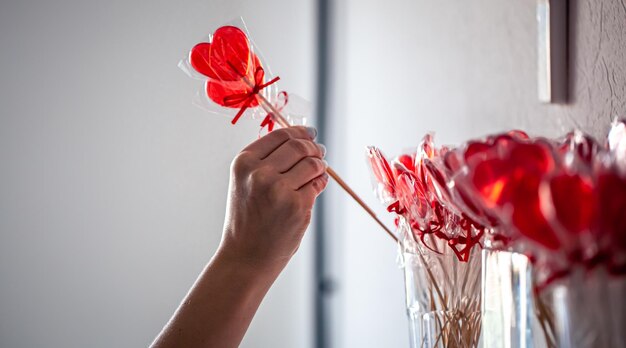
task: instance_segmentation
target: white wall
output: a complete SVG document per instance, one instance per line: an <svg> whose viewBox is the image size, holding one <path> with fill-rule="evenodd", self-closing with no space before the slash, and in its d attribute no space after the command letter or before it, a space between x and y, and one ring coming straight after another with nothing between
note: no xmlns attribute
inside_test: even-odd
<svg viewBox="0 0 626 348"><path fill-rule="evenodd" d="M537 102L535 1L480 0L476 1L430 0L346 0L337 2L337 16L334 21L337 40L334 44L334 112L331 119L331 163L381 216L389 216L373 196L364 155L365 145L377 145L390 156L415 146L426 132L435 131L438 144L453 144L493 132L519 127L535 134L556 136L576 126L597 136L604 136L612 117L626 114L626 9L621 0L570 0L570 99L567 105L544 105ZM331 188L332 199L327 208L332 217L327 224L334 247L332 272L338 283L337 310L333 333L333 347L408 347L407 321L405 316L402 272L395 265L397 250L390 239L360 209L337 190Z"/></svg>
<svg viewBox="0 0 626 348"><path fill-rule="evenodd" d="M221 1L43 1L4 0L0 4L0 347L136 347L148 345L167 320L217 246L221 234L230 160L246 143L256 138L258 121L246 121L234 128L226 118L208 115L190 104L198 84L184 76L175 66L187 50L214 27L240 15L245 17L254 37L275 72L280 72L282 88L313 99L313 0ZM307 240L264 302L245 339L243 347L306 347L312 338L311 242Z"/></svg>

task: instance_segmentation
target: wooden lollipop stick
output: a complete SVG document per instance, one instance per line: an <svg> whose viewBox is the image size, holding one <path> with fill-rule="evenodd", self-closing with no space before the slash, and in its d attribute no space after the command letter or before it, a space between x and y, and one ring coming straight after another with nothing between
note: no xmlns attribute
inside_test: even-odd
<svg viewBox="0 0 626 348"><path fill-rule="evenodd" d="M342 188L377 222L396 243L398 239L395 235L376 215L373 211L345 182L329 165L326 170L329 176L335 180L339 185ZM284 128L291 127L291 125L285 118L278 109L273 106L260 92L257 97L261 102L260 104L266 112L271 113L277 122ZM248 79L244 77L244 81L251 86L253 86Z"/></svg>

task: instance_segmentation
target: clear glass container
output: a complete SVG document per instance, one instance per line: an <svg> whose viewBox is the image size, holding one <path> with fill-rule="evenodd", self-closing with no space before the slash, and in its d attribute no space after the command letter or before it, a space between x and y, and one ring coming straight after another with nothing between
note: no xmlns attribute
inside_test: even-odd
<svg viewBox="0 0 626 348"><path fill-rule="evenodd" d="M602 267L590 272L578 269L546 290L552 298L552 310L554 314L557 342L557 346L563 348L626 348L626 276L612 276L607 274Z"/></svg>
<svg viewBox="0 0 626 348"><path fill-rule="evenodd" d="M485 249L482 253L482 325L483 329L482 340L482 348L554 348L553 318L546 310L545 299L534 297L532 277L532 267L527 257L518 253Z"/></svg>
<svg viewBox="0 0 626 348"><path fill-rule="evenodd" d="M468 261L463 263L452 251L437 253L425 248L417 248L414 253L405 251L403 255L407 308L409 320L410 345L414 348L427 348L436 347L459 348L478 347L481 329L480 296L481 258L479 248L473 248Z"/></svg>

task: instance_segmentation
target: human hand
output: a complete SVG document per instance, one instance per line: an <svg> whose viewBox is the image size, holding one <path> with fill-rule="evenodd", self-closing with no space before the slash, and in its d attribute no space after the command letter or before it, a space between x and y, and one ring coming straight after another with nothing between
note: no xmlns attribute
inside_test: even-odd
<svg viewBox="0 0 626 348"><path fill-rule="evenodd" d="M325 172L327 165L322 159L325 154L325 148L313 141L316 135L315 129L306 127L291 127L274 131L252 143L242 150L233 161L231 167L231 176L223 238L218 252L256 266L284 267L298 248L304 233L311 220L312 208L316 198L324 189L328 182L328 176Z"/></svg>

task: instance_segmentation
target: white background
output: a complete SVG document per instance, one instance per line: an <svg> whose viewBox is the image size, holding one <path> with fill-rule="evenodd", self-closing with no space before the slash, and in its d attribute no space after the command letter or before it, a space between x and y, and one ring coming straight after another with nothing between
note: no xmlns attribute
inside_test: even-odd
<svg viewBox="0 0 626 348"><path fill-rule="evenodd" d="M230 162L233 156L257 135L259 121L243 121L234 128L228 118L207 114L190 104L200 82L189 79L176 66L191 47L219 25L243 15L254 37L274 71L280 72L282 88L311 100L314 96L313 23L313 0L237 1L98 1L88 0L43 1L3 0L0 8L0 346L10 348L29 347L146 347L161 329L216 248L221 234ZM306 347L312 339L312 244L307 240L265 300L246 337L243 347Z"/></svg>

